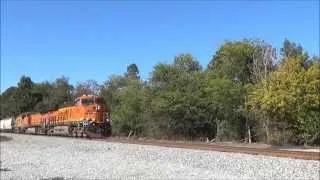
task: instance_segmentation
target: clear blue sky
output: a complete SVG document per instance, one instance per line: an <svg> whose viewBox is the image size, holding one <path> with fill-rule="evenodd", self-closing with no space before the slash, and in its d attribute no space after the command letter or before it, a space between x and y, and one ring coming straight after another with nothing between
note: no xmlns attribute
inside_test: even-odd
<svg viewBox="0 0 320 180"><path fill-rule="evenodd" d="M23 1L1 1L1 92L11 86L15 86L23 74L30 76L34 82L40 82L46 80L52 81L63 75L69 77L72 84L89 79L94 79L101 83L105 81L111 74L123 74L126 70L126 66L131 63L135 63L139 66L142 78L148 78L153 66L160 62L172 62L173 57L179 53L190 52L199 60L202 66L206 66L214 53L224 40L240 40L244 38L262 38L279 49L285 37L291 40L302 44L307 51L311 54L319 55L319 1L260 1L256 2L248 1L204 1L200 2L179 0L175 2L155 1L124 1L120 2L86 1L82 0L65 2L59 0L44 2L27 0Z"/></svg>

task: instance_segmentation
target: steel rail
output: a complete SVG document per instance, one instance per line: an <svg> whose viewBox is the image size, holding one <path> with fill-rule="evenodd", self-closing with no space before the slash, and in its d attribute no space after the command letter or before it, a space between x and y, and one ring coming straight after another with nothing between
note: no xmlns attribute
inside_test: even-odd
<svg viewBox="0 0 320 180"><path fill-rule="evenodd" d="M100 141L118 143L130 144L145 145L175 148L192 149L197 150L216 151L221 152L234 153L238 153L254 155L259 155L275 157L291 158L295 159L314 160L320 161L320 152L301 151L291 150L282 150L271 148L242 147L236 146L216 144L209 143L183 142L177 142L166 140L167 141L153 140L137 140L121 138L109 137L105 137L101 138L97 137L88 137L84 138L80 138L87 140ZM57 137L72 138L76 138L71 136L49 136L38 134L37 135L49 137ZM26 135L33 135L31 134L23 134Z"/></svg>
<svg viewBox="0 0 320 180"><path fill-rule="evenodd" d="M146 140L135 140L113 139L107 139L108 142L123 143L133 144L146 145L158 146L174 148L181 148L199 150L217 151L221 152L236 153L241 153L255 155L260 155L277 157L292 158L296 159L313 160L320 160L320 152L301 151L291 150L282 150L270 148L264 148L244 147L234 146L214 144L196 143L192 143L170 142L166 142Z"/></svg>

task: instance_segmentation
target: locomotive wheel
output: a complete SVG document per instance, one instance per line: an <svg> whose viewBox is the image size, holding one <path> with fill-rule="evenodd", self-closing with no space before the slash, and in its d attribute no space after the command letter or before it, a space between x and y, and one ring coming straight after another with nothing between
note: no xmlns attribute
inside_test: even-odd
<svg viewBox="0 0 320 180"><path fill-rule="evenodd" d="M78 137L77 131L75 130L74 129L72 136L74 137Z"/></svg>

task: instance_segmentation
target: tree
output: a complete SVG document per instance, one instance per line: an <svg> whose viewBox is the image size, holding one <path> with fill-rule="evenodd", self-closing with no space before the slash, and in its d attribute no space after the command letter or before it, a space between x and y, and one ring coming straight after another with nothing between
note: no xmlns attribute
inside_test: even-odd
<svg viewBox="0 0 320 180"><path fill-rule="evenodd" d="M125 76L132 79L140 79L138 66L137 65L133 63L134 64L130 64L127 68L127 74L126 72Z"/></svg>
<svg viewBox="0 0 320 180"><path fill-rule="evenodd" d="M263 61L268 62L265 67L269 68L269 59L264 56L265 44L259 41L255 41L243 40L244 41L225 42L218 50L210 62L206 71L207 75L206 78L206 93L209 98L212 108L216 110L214 114L217 125L217 136L218 140L238 140L245 139L246 133L249 128L248 121L243 112L243 104L244 104L248 86L256 82L262 74L259 70L264 69L264 65Z"/></svg>
<svg viewBox="0 0 320 180"><path fill-rule="evenodd" d="M128 85L128 80L126 77L119 75L113 75L108 78L110 79L106 81L102 87L100 93L101 96L104 97L106 103L110 105L112 109L116 109L119 105L120 104L120 100L118 96L118 92L119 92L123 89Z"/></svg>
<svg viewBox="0 0 320 180"><path fill-rule="evenodd" d="M38 96L41 96L41 101L40 101L35 105L34 110L34 111L42 113L44 113L48 112L48 111L53 109L52 106L53 101L53 97L51 97L53 93L53 88L52 84L51 84L47 81L41 83L35 84L34 88L34 92L38 94Z"/></svg>
<svg viewBox="0 0 320 180"><path fill-rule="evenodd" d="M19 110L16 108L18 108L17 99L14 98L14 97L17 92L17 87L9 87L8 89L1 94L0 102L1 112L0 110L1 115L0 119L5 118L17 115Z"/></svg>
<svg viewBox="0 0 320 180"><path fill-rule="evenodd" d="M251 75L250 66L253 60L252 61L254 50L254 46L248 41L237 41L235 42L226 42L221 46L213 57L208 66L208 70L214 71L217 78L227 78L232 80L236 82L241 82L242 84L251 83Z"/></svg>
<svg viewBox="0 0 320 180"><path fill-rule="evenodd" d="M320 144L320 86L320 65L319 61L311 65L302 75L302 82L301 86L303 88L297 90L299 94L298 99L299 97L299 102L297 102L298 110L296 117L297 121L298 121L296 126L299 143L310 144ZM302 89L303 94L301 93L301 89Z"/></svg>
<svg viewBox="0 0 320 180"><path fill-rule="evenodd" d="M168 64L160 63L153 67L153 69L154 69L151 76L150 81L150 85L153 89L164 90L168 87L169 81L170 80L172 79L172 66Z"/></svg>
<svg viewBox="0 0 320 180"><path fill-rule="evenodd" d="M281 49L281 54L284 60L292 58L301 58L301 59L303 62L307 60L308 58L308 53L304 51L301 45L294 42L292 42L287 39L285 39L283 43L283 47Z"/></svg>
<svg viewBox="0 0 320 180"><path fill-rule="evenodd" d="M55 82L52 83L52 87L53 87L50 93L50 101L51 108L49 109L55 110L59 108L59 107L63 107L68 106L73 104L73 96L72 96L74 88L73 86L69 84L69 79L66 77L62 76L62 77L56 79Z"/></svg>
<svg viewBox="0 0 320 180"><path fill-rule="evenodd" d="M257 41L253 41L254 51L253 53L252 62L249 67L251 76L251 82L255 84L268 77L269 73L272 72L273 68L273 64L275 61L277 57L276 56L276 49L272 47L272 45L260 40L255 40Z"/></svg>
<svg viewBox="0 0 320 180"><path fill-rule="evenodd" d="M143 87L141 82L138 80L130 79L127 86L122 90L117 92L117 97L119 98L119 102L118 107L114 109L113 114L113 123L115 131L119 133L124 133L130 137L131 135L138 136L142 135L144 128L144 120L143 115L146 108L144 105Z"/></svg>
<svg viewBox="0 0 320 180"><path fill-rule="evenodd" d="M131 64L128 68L124 76L118 75L114 75L109 78L104 84L100 92L100 95L103 96L107 104L111 106L112 111L113 127L114 134L124 134L130 136L132 135L137 136L141 136L144 131L145 127L144 120L144 111L147 109L144 105L144 97L143 93L144 83L139 79L138 72L139 74L138 68L135 64Z"/></svg>
<svg viewBox="0 0 320 180"><path fill-rule="evenodd" d="M187 53L185 54L180 54L174 58L173 67L174 67L180 70L180 71L193 72L202 70L202 68L199 63L191 54Z"/></svg>
<svg viewBox="0 0 320 180"><path fill-rule="evenodd" d="M20 79L20 80L18 83L18 87L16 92L13 96L13 98L17 104L17 107L18 113L33 111L33 109L34 105L38 103L39 101L40 100L34 97L33 87L34 89L34 84L30 77L24 76L23 75Z"/></svg>
<svg viewBox="0 0 320 180"><path fill-rule="evenodd" d="M256 86L249 96L247 106L250 111L263 115L263 119L259 119L261 125L265 131L267 143L268 142L280 144L292 142L295 143L311 143L319 141L320 135L318 132L320 131L320 123L319 118L320 113L319 109L320 105L319 100L320 94L319 90L320 84L320 74L319 67L316 63L308 69L305 69L304 62L300 57L286 59L282 65L265 80L258 84Z"/></svg>
<svg viewBox="0 0 320 180"><path fill-rule="evenodd" d="M216 124L217 129L217 133L216 138L221 141L226 140L239 140L244 138L245 128L245 120L238 111L240 105L242 104L244 96L244 90L240 83L235 83L231 80L226 78L212 78L212 76L209 72L206 78L207 84L205 90L207 98L210 103L208 108L211 109L211 113L214 117L214 121L217 125Z"/></svg>
<svg viewBox="0 0 320 180"><path fill-rule="evenodd" d="M201 136L213 138L215 135L215 125L210 114L210 110L207 106L207 102L203 86L204 86L205 74L200 70L202 69L197 60L190 54L180 54L174 58L173 64L165 64L161 63L155 66L152 75L150 85L152 93L151 107L153 126L148 129L153 129L153 136L160 136L170 138L179 138L190 139Z"/></svg>
<svg viewBox="0 0 320 180"><path fill-rule="evenodd" d="M100 93L101 87L98 83L97 81L93 80L89 80L82 82L78 82L76 85L74 92L74 96L77 97L81 96L85 94L90 95L88 94L94 95L98 95Z"/></svg>

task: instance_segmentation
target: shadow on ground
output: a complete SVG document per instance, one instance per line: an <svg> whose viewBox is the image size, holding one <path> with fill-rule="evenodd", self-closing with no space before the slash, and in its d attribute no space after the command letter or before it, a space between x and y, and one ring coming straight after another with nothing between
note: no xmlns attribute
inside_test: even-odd
<svg viewBox="0 0 320 180"><path fill-rule="evenodd" d="M6 136L0 135L0 142L8 141L12 140L12 137L8 137Z"/></svg>

